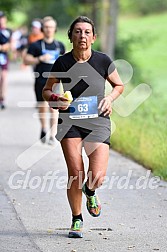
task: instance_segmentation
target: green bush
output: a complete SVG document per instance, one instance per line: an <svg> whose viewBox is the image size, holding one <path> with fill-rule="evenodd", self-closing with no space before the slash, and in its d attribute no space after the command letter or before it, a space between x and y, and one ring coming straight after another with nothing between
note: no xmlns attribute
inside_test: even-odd
<svg viewBox="0 0 167 252"><path fill-rule="evenodd" d="M137 64L144 75L144 82L150 85L152 89L152 95L130 115L126 118L119 116L114 110L112 118L116 125L116 130L111 137L111 144L112 148L132 158L146 167L152 170L154 175L158 175L162 178L167 180L167 165L166 161L167 153L167 143L166 139L167 133L167 117L166 107L167 93L165 92L166 88L166 76L167 62L165 59L167 55L166 47L167 35L164 31L166 27L167 17L167 12L160 15L152 15L141 17L129 18L125 17L121 20L120 25L121 38L125 38L123 43L121 43L121 48L126 46L126 38L133 34L134 37L140 35L139 44L129 42L131 45L129 50L125 48L125 52L124 56L126 60L130 56ZM126 96L135 87L130 84L125 85L125 91L122 96ZM124 48L118 51L123 55L124 51ZM146 40L143 40L144 36Z"/></svg>
<svg viewBox="0 0 167 252"><path fill-rule="evenodd" d="M131 81L133 84L133 85L146 81L145 76L143 76L141 69L138 63L133 58L133 54L135 46L137 48L139 44L144 46L144 45L148 44L146 42L147 40L145 36L139 35L132 35L124 38L119 37L117 40L115 51L115 59L121 59L125 60L129 63L130 63L133 68L133 73L134 73Z"/></svg>
<svg viewBox="0 0 167 252"><path fill-rule="evenodd" d="M121 12L124 13L135 13L143 15L151 14L152 13L156 13L160 12L165 11L167 10L167 0L142 0L138 1L134 0L125 0L121 1L121 0L119 1Z"/></svg>

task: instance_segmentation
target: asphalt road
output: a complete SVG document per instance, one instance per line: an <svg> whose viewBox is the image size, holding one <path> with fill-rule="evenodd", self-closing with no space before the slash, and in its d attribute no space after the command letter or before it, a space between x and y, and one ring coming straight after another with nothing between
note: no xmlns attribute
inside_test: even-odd
<svg viewBox="0 0 167 252"><path fill-rule="evenodd" d="M24 70L20 70L18 64L13 64L10 68L8 80L9 84L8 88L7 109L0 112L0 252L24 252L22 251L35 252L39 251L46 252L69 252L73 251L82 252L90 251L105 252L122 252L131 251L140 252L167 251L167 242L166 238L167 228L167 183L153 176L150 172L140 165L117 153L111 150L106 181L101 189L97 190L101 200L102 206L102 215L98 218L93 218L87 212L85 204L85 198L83 198L84 236L82 239L70 239L67 237L69 228L71 224L71 215L66 195L66 184L67 174L66 167L60 145L57 141L56 147L51 147L47 144L41 144L39 140L40 128L33 89L33 77L30 67ZM85 169L87 169L88 160L84 154Z"/></svg>

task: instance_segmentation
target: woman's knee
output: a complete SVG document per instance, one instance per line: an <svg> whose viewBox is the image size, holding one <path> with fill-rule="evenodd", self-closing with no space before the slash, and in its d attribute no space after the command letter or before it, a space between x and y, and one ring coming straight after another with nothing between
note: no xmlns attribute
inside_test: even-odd
<svg viewBox="0 0 167 252"><path fill-rule="evenodd" d="M87 178L88 184L89 189L94 189L98 188L103 184L106 174L104 172L100 171L96 173L96 174L90 171L88 174L88 180Z"/></svg>
<svg viewBox="0 0 167 252"><path fill-rule="evenodd" d="M84 171L77 171L79 172L74 172L74 173L69 175L68 178L68 189L70 189L72 185L73 189L75 187L76 189L80 188L78 189L82 189L82 186L85 178L85 174Z"/></svg>

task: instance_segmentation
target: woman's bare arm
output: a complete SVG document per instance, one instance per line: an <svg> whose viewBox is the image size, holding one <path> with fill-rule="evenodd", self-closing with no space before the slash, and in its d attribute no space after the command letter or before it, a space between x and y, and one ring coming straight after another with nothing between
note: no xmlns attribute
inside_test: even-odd
<svg viewBox="0 0 167 252"><path fill-rule="evenodd" d="M69 107L70 103L69 103L67 98L66 98L62 95L56 94L52 91L53 85L60 83L60 81L51 75L50 76L49 78L48 78L46 83L43 89L42 95L43 95L44 100L48 101L50 106L50 107L58 109L65 110Z"/></svg>
<svg viewBox="0 0 167 252"><path fill-rule="evenodd" d="M112 97L113 101L114 100L122 93L124 89L124 85L116 69L108 76L108 78L107 79L109 83L113 86L113 91L112 89L111 93L107 96Z"/></svg>
<svg viewBox="0 0 167 252"><path fill-rule="evenodd" d="M113 89L110 94L103 98L99 104L99 107L98 107L104 115L110 115L112 113L112 109L111 104L114 100L118 98L123 91L124 90L124 86L122 81L116 69L108 76L107 80L113 87Z"/></svg>
<svg viewBox="0 0 167 252"><path fill-rule="evenodd" d="M49 101L51 96L53 93L52 88L54 87L52 86L61 82L53 76L51 75L50 74L49 78L48 78L46 83L43 89L42 95L43 95L44 100Z"/></svg>

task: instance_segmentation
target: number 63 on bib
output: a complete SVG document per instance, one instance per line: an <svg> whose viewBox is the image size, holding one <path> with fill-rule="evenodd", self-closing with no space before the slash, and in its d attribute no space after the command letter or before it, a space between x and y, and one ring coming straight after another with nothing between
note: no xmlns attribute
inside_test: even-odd
<svg viewBox="0 0 167 252"><path fill-rule="evenodd" d="M74 112L71 112L69 116L72 119L79 119L94 118L98 117L98 107L97 96L90 96L88 97L81 97L76 99L72 102L71 107L72 107Z"/></svg>

